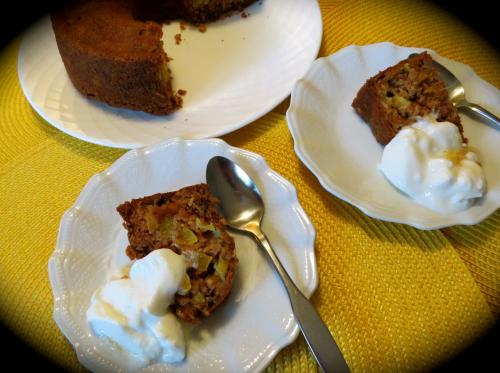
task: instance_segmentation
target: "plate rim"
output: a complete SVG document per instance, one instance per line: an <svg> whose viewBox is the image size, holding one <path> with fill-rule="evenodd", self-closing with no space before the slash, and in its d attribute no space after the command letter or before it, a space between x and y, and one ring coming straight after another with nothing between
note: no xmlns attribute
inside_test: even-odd
<svg viewBox="0 0 500 373"><path fill-rule="evenodd" d="M496 89L493 85L482 79L469 65L441 56L434 49L399 45L386 41L372 44L351 44L329 55L316 59L306 74L296 82L291 94L290 105L286 113L286 121L294 142L294 150L297 156L314 175L324 189L333 195L357 208L369 217L383 221L408 225L421 230L435 230L457 225L473 225L477 224L495 212L500 206L500 200L495 199L496 207L483 210L472 218L464 215L446 214L423 219L414 215L386 216L383 211L383 207L376 206L372 203L368 205L358 198L354 197L347 191L337 187L334 182L324 175L320 168L306 149L298 129L297 104L299 88L311 73L320 68L320 63L334 58L338 58L355 50L361 50L366 47L376 48L411 49L416 52L427 51L433 56L441 60L456 63L479 80L481 84L490 88Z"/></svg>
<svg viewBox="0 0 500 373"><path fill-rule="evenodd" d="M30 31L37 26L46 23L50 24L50 15L45 15L36 21L26 30L22 33L17 58L17 68L18 78L24 96L38 115L44 119L47 123L70 136L86 142L109 147L121 149L132 149L155 144L171 138L181 137L195 139L203 139L217 137L228 134L242 128L265 115L271 111L291 94L295 81L288 82L286 91L261 105L261 109L245 116L242 116L238 122L233 122L225 128L212 131L206 134L193 133L189 134L185 133L177 136L163 137L156 141L149 143L143 142L114 142L106 136L100 137L86 135L79 125L77 130L72 128L56 118L52 118L49 113L37 104L28 89L27 84L23 76L23 65L25 62L27 38L30 34ZM307 61L301 69L302 73L296 80L300 79L308 70L317 57L322 43L323 35L323 26L322 15L318 0L314 0L312 8L315 15L317 33L311 43L311 47L308 51L307 57ZM65 77L66 81L65 84L73 85L66 73ZM136 113L143 113L140 111L130 110L131 114ZM157 124L160 125L165 124L163 121ZM198 126L204 126L201 122ZM114 110L119 108L110 107ZM169 125L175 124L173 123L166 123ZM126 113L128 109L123 109ZM257 2L251 5L258 4ZM78 91L77 94L81 95Z"/></svg>
<svg viewBox="0 0 500 373"><path fill-rule="evenodd" d="M63 213L59 226L56 243L53 251L48 261L48 270L49 280L53 297L53 319L61 332L70 343L76 353L78 361L87 368L99 366L106 371L116 366L97 351L92 355L87 347L91 345L86 339L82 344L77 334L73 333L75 326L71 327L72 321L65 296L68 291L64 279L64 261L69 251L65 249L65 242L73 224L78 220L74 212L80 210L80 206L88 196L96 192L103 175L108 175L122 168L132 159L159 151L173 144L188 146L195 144L204 144L222 147L226 149L233 155L245 157L250 159L261 167L261 174L272 178L286 187L287 193L293 202L290 207L305 224L305 239L310 250L307 251L307 258L310 264L310 279L308 284L304 284L304 294L308 299L313 295L319 284L318 270L315 249L316 231L311 221L300 203L296 189L293 184L270 167L264 157L256 153L243 149L231 146L223 140L214 138L202 139L186 139L175 137L160 143L137 149L130 150L116 160L108 167L102 171L91 176L70 208ZM272 341L270 351L252 367L251 371L260 371L267 367L281 350L292 343L298 336L300 329L298 324L294 319L289 332Z"/></svg>

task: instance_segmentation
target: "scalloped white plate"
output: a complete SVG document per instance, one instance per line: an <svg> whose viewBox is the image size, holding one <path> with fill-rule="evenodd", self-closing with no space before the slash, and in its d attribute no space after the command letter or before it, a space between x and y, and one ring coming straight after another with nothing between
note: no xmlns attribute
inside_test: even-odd
<svg viewBox="0 0 500 373"><path fill-rule="evenodd" d="M455 214L439 214L416 203L392 187L378 170L383 148L374 138L369 127L352 109L351 104L357 92L369 77L407 57L410 53L423 51L424 49L401 47L388 42L362 46L349 46L330 56L316 60L304 77L293 87L290 106L287 112L287 123L294 139L296 153L302 161L316 176L327 191L357 207L369 216L383 220L407 224L420 229L435 229L460 224L476 224L494 212L500 205L500 157L498 151L500 140L500 132L468 116L460 114L466 135L482 161L488 185L488 191L485 197L469 209ZM470 67L440 56L432 50L427 50L434 58L455 73L465 86L467 98L494 112L500 110L500 95L497 89L477 76Z"/></svg>
<svg viewBox="0 0 500 373"><path fill-rule="evenodd" d="M127 238L121 219L115 208L124 201L160 192L173 191L185 186L205 181L205 170L208 160L216 155L222 155L235 161L249 173L261 190L266 208L263 227L283 263L298 286L309 297L318 284L314 247L315 230L299 203L293 186L270 168L261 156L230 146L218 139L196 140L173 139L157 145L131 151L120 158L107 170L91 178L72 207L63 215L55 250L49 261L49 273L54 299L54 320L74 347L81 364L94 371L115 371L126 368L128 357L104 344L90 333L85 317L92 293L105 282L112 266L124 258ZM278 352L297 337L299 330L292 313L287 295L278 277L252 240L247 236L234 234L239 262L231 296L219 309L199 326L192 328L187 336L187 358L181 365L154 364L143 371L194 372L220 371L237 372L256 372L264 369Z"/></svg>
<svg viewBox="0 0 500 373"><path fill-rule="evenodd" d="M25 33L20 47L18 64L19 78L25 95L32 106L44 119L57 128L76 138L101 145L122 148L134 148L154 144L173 137L194 138L216 137L240 128L270 111L290 94L293 84L304 75L318 54L322 36L322 21L318 2L311 0L266 0L257 2L245 10L250 15L244 19L239 14L208 25L207 32L201 33L193 26L183 31L180 45L175 44L174 35L180 32L179 21L164 26L164 43L168 56L174 59L169 63L174 77L173 83L175 91L181 88L187 90L182 109L168 116L155 116L131 110L114 108L85 98L71 84L59 54L49 18L45 18L34 25Z"/></svg>

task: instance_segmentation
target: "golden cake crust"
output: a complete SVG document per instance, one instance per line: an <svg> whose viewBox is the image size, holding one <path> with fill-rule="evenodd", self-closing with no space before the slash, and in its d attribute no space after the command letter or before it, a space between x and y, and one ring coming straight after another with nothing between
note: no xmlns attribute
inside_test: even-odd
<svg viewBox="0 0 500 373"><path fill-rule="evenodd" d="M426 51L416 56L408 58L380 72L366 81L357 94L352 106L361 117L370 125L372 132L379 143L386 146L402 127L413 124L420 116L435 115L438 122L447 121L453 123L458 127L464 141L463 130L457 110L451 102L447 91L436 70L428 65L432 58Z"/></svg>

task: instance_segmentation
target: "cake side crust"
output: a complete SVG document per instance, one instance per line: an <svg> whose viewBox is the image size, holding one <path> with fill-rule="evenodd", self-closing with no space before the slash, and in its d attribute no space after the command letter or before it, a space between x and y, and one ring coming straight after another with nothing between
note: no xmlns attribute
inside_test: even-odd
<svg viewBox="0 0 500 373"><path fill-rule="evenodd" d="M69 77L76 89L88 98L104 102L112 106L144 111L152 114L161 115L169 114L182 105L182 99L172 91L171 76L168 66L168 58L163 49L161 25L153 22L140 22L132 19L132 9L123 4L113 1L94 2L78 2L69 7L51 15L52 23L59 51ZM104 30L100 34L97 30Z"/></svg>

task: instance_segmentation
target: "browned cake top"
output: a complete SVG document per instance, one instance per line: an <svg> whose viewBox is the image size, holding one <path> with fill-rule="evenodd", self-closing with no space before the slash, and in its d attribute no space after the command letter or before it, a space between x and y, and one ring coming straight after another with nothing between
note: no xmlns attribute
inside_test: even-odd
<svg viewBox="0 0 500 373"><path fill-rule="evenodd" d="M215 21L225 16L229 15L234 11L241 11L248 5L257 0L141 0L136 2L135 11L135 15L140 19L154 20L159 22L172 19L182 19L197 24Z"/></svg>
<svg viewBox="0 0 500 373"><path fill-rule="evenodd" d="M135 20L132 14L132 3L125 0L105 0L103 1L78 1L52 15L53 26L59 38L64 38L66 42L70 41L88 54L92 54L106 57L121 58L129 60L137 59L141 60L159 57L162 52L160 41L162 34L162 29L160 24L153 22L146 22Z"/></svg>
<svg viewBox="0 0 500 373"><path fill-rule="evenodd" d="M178 317L185 321L196 323L202 317L207 316L224 301L230 292L237 262L234 241L226 231L225 222L217 210L217 199L211 195L206 184L199 184L183 188L175 192L157 194L123 203L117 209L124 220L124 225L128 232L129 244L127 254L131 259L142 258L155 249L167 248L183 255L188 261L188 274L190 282L187 288L177 294L173 308Z"/></svg>

